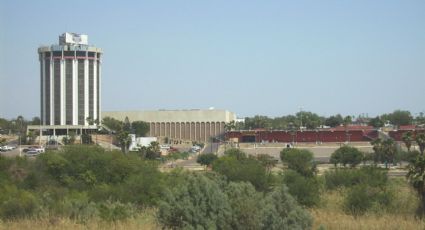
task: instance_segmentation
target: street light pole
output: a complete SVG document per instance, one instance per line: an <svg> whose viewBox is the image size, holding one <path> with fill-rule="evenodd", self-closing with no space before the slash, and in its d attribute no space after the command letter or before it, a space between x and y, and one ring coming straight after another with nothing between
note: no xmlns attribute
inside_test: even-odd
<svg viewBox="0 0 425 230"><path fill-rule="evenodd" d="M19 155L21 158L22 153L21 144L21 136L19 132L18 136L19 134Z"/></svg>
<svg viewBox="0 0 425 230"><path fill-rule="evenodd" d="M300 124L300 130L302 131L303 124L302 123L302 107L300 107L300 121L301 119Z"/></svg>

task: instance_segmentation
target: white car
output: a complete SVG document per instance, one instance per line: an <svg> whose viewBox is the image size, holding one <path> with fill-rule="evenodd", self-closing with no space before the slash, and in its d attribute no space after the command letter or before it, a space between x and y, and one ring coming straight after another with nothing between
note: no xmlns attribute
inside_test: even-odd
<svg viewBox="0 0 425 230"><path fill-rule="evenodd" d="M6 145L2 147L2 150L5 151L10 151L14 149L12 146L11 146Z"/></svg>
<svg viewBox="0 0 425 230"><path fill-rule="evenodd" d="M41 153L35 150L30 150L29 152L28 150L25 154L30 157L39 155Z"/></svg>
<svg viewBox="0 0 425 230"><path fill-rule="evenodd" d="M39 146L34 149L40 153L44 153L45 152L45 148L41 146Z"/></svg>
<svg viewBox="0 0 425 230"><path fill-rule="evenodd" d="M45 148L41 146L32 146L28 148L27 147L27 152L32 151L37 151L39 153L43 153L45 152Z"/></svg>
<svg viewBox="0 0 425 230"><path fill-rule="evenodd" d="M169 150L170 148L170 146L168 145L160 145L160 149L163 150Z"/></svg>

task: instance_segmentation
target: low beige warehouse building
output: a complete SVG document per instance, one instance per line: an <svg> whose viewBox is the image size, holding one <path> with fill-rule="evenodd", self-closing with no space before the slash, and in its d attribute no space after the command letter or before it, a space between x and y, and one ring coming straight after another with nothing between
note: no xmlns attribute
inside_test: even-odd
<svg viewBox="0 0 425 230"><path fill-rule="evenodd" d="M201 141L206 142L210 140L210 137L217 137L225 133L225 124L235 120L236 116L235 114L226 110L214 110L216 109L204 110L195 109L191 110L169 110L147 111L102 111L102 118L107 117L111 117L123 121L127 116L130 121L144 121L150 124L150 129L149 135L157 137L167 137L174 140L182 140Z"/></svg>

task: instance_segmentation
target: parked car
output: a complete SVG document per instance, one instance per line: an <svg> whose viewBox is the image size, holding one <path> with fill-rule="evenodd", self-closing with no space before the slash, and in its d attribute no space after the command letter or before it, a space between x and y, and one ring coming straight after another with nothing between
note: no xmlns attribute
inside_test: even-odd
<svg viewBox="0 0 425 230"><path fill-rule="evenodd" d="M189 152L194 153L200 152L201 148L200 146L195 145L193 146L192 146Z"/></svg>
<svg viewBox="0 0 425 230"><path fill-rule="evenodd" d="M45 148L41 146L31 146L22 150L24 151L22 152L26 153L30 151L36 151L40 153L44 153L45 152Z"/></svg>
<svg viewBox="0 0 425 230"><path fill-rule="evenodd" d="M10 151L14 149L12 146L11 146L6 145L2 147L2 150L5 151Z"/></svg>
<svg viewBox="0 0 425 230"><path fill-rule="evenodd" d="M35 150L30 150L25 153L27 155L25 156L33 157L31 156L36 156L40 154L41 153Z"/></svg>
<svg viewBox="0 0 425 230"><path fill-rule="evenodd" d="M41 146L35 146L34 150L39 152L40 153L44 153L45 152L45 148Z"/></svg>

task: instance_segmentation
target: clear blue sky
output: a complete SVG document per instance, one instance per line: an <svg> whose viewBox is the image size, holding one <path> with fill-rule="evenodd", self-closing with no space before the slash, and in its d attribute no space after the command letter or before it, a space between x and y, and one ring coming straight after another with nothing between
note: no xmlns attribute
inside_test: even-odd
<svg viewBox="0 0 425 230"><path fill-rule="evenodd" d="M89 43L104 49L102 89L102 110L135 110L204 108L213 107L231 110L242 116L262 115L277 116L296 113L301 108L323 115L341 114L346 115L357 115L363 113L374 115L400 109L410 110L414 114L425 110L425 1L386 0L380 1L187 1L54 1L46 0L40 1L0 0L0 117L11 118L21 114L28 118L39 115L39 66L37 46L57 43L58 37L63 31L89 34Z"/></svg>

